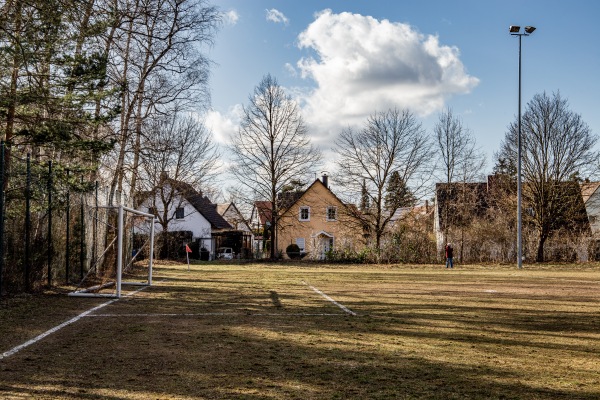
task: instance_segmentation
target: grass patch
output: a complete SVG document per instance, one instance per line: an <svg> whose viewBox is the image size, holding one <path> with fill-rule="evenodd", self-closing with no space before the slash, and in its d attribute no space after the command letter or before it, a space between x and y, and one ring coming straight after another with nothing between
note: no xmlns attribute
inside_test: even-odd
<svg viewBox="0 0 600 400"><path fill-rule="evenodd" d="M199 264L190 266L170 263L156 266L153 286L103 308L7 358L0 359L0 398L76 399L193 399L421 399L595 399L600 397L600 270L597 265L526 266L522 271L512 266L468 266L449 271L439 266L355 266L300 264ZM0 351L6 351L103 302L107 299L68 298L60 292L2 300L0 307ZM309 287L313 287L358 315L352 315Z"/></svg>

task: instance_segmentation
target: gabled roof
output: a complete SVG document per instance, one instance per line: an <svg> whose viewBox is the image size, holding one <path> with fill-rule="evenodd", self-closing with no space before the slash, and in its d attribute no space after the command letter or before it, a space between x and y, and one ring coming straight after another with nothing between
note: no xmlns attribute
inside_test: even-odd
<svg viewBox="0 0 600 400"><path fill-rule="evenodd" d="M216 204L217 211L222 217L226 213L228 209L231 205L233 203L218 203L220 204Z"/></svg>
<svg viewBox="0 0 600 400"><path fill-rule="evenodd" d="M581 188L581 192L583 199L584 204L587 203L590 198L596 191L600 185L600 182L585 182L580 184Z"/></svg>
<svg viewBox="0 0 600 400"><path fill-rule="evenodd" d="M306 191L287 191L278 194L278 202L280 210L286 210L298 200Z"/></svg>
<svg viewBox="0 0 600 400"><path fill-rule="evenodd" d="M339 199L335 193L333 193L329 187L324 185L320 179L316 179L305 191L301 192L294 192L293 200L287 204L281 210L281 214L283 214L293 207L297 203L301 200L304 195L312 190L316 185L320 185L324 187L341 205L348 206L344 202Z"/></svg>
<svg viewBox="0 0 600 400"><path fill-rule="evenodd" d="M261 225L265 225L267 221L268 222L272 221L272 205L271 201L254 201L254 208L256 209L259 220Z"/></svg>
<svg viewBox="0 0 600 400"><path fill-rule="evenodd" d="M211 225L211 229L231 229L231 226L217 211L216 205L210 202L210 200L200 192L196 191L190 184L170 178L162 178L158 185L153 190L141 193L140 198L144 199L150 196L162 187L166 185L170 185L173 188L195 208Z"/></svg>
<svg viewBox="0 0 600 400"><path fill-rule="evenodd" d="M430 215L434 212L434 207L429 206L427 202L425 205L421 205L410 207L402 207L398 208L390 218L390 222L392 224L408 215L412 215L418 218L419 217Z"/></svg>
<svg viewBox="0 0 600 400"><path fill-rule="evenodd" d="M489 201L490 199L487 182L453 182L451 183L436 183L435 187L436 203L439 226L444 228L447 224L452 225L461 224L476 217L483 218L490 206ZM459 211L461 206L458 202L462 195L463 198L461 203L463 207L468 204L468 214Z"/></svg>
<svg viewBox="0 0 600 400"><path fill-rule="evenodd" d="M236 230L239 226L239 224L244 224L248 230L252 230L251 229L247 221L237 207L232 201L228 203L224 203L216 204L216 208L218 213L232 225ZM237 217L235 218L231 218L227 219L226 215L229 210L233 211Z"/></svg>
<svg viewBox="0 0 600 400"><path fill-rule="evenodd" d="M219 214L217 210L216 205L210 202L207 197L203 197L200 193L186 198L192 205L210 222L213 229L232 229L231 225Z"/></svg>

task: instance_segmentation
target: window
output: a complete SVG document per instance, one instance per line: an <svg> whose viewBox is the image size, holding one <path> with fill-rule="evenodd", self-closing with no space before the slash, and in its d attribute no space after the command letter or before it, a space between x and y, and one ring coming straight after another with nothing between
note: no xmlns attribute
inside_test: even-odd
<svg viewBox="0 0 600 400"><path fill-rule="evenodd" d="M148 213L153 215L155 216L159 215L158 214L156 207L149 207L148 209Z"/></svg>
<svg viewBox="0 0 600 400"><path fill-rule="evenodd" d="M303 253L305 250L305 239L303 238L296 238L296 244L299 248L301 253Z"/></svg>
<svg viewBox="0 0 600 400"><path fill-rule="evenodd" d="M305 207L300 207L299 218L300 221L309 221L310 219L310 207L304 206Z"/></svg>
<svg viewBox="0 0 600 400"><path fill-rule="evenodd" d="M336 221L337 219L337 207L332 206L328 206L326 211L327 221Z"/></svg>
<svg viewBox="0 0 600 400"><path fill-rule="evenodd" d="M182 207L177 207L175 213L175 218L178 219L183 219L184 217L184 208Z"/></svg>

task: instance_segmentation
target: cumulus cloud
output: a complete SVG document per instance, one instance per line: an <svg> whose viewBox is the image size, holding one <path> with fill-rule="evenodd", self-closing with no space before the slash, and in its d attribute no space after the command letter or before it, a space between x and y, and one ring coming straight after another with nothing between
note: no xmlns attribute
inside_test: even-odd
<svg viewBox="0 0 600 400"><path fill-rule="evenodd" d="M204 117L205 126L212 131L215 141L220 144L227 144L231 143L232 135L238 131L240 120L242 113L242 105L239 104L232 107L225 113L213 110L209 110Z"/></svg>
<svg viewBox="0 0 600 400"><path fill-rule="evenodd" d="M266 12L266 19L269 21L276 23L283 23L284 25L288 25L289 21L289 20L283 13L276 9L267 9Z"/></svg>
<svg viewBox="0 0 600 400"><path fill-rule="evenodd" d="M223 14L223 19L225 23L229 25L236 25L239 19L239 15L236 10L230 10L224 13Z"/></svg>
<svg viewBox="0 0 600 400"><path fill-rule="evenodd" d="M340 127L362 123L366 117L376 111L382 111L391 107L408 108L420 116L426 116L443 108L446 99L455 94L467 93L479 83L478 79L468 75L459 57L460 53L458 48L440 44L438 36L422 34L410 25L346 12L334 15L331 10L324 10L316 15L314 21L298 36L298 46L302 49L314 50L314 56L300 59L297 64L302 77L314 80L317 86L304 99L304 109L307 121L324 129L334 129L338 133Z"/></svg>

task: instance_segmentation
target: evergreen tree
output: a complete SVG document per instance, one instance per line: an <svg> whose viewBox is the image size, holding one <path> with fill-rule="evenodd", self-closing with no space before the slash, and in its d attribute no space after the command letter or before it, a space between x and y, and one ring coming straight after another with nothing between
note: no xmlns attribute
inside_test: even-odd
<svg viewBox="0 0 600 400"><path fill-rule="evenodd" d="M393 212L402 207L408 207L414 205L415 199L406 184L400 176L399 171L394 171L389 177L384 203L384 207L386 211Z"/></svg>
<svg viewBox="0 0 600 400"><path fill-rule="evenodd" d="M109 18L104 13L90 19L91 7L81 7L81 0L15 0L4 4L0 18L0 64L6 67L0 69L0 120L4 140L11 144L14 151L30 152L35 156L43 156L79 167L93 167L89 160L97 161L98 157L110 147L110 141L100 140L91 134L98 124L105 124L113 115L113 110L106 106L107 93L100 89L106 82L106 58L100 55L99 26L103 26L103 19ZM97 101L104 103L98 112L94 112ZM7 164L11 163L9 154Z"/></svg>
<svg viewBox="0 0 600 400"><path fill-rule="evenodd" d="M366 179L363 179L363 181L361 189L361 199L360 208L361 212L366 213L368 212L371 206L370 202L370 198L367 187L366 186Z"/></svg>

